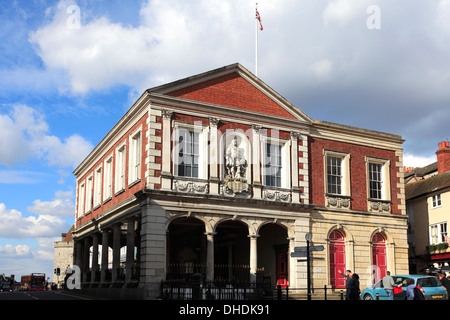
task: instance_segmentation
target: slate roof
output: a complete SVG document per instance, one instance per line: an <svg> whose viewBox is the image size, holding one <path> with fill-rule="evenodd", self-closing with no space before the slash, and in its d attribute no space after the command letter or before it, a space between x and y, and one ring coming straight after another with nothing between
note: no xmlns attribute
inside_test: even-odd
<svg viewBox="0 0 450 320"><path fill-rule="evenodd" d="M414 182L409 183L405 185L405 196L407 200L415 198L429 194L433 192L441 190L450 187L450 171L446 171L448 172L441 173L426 179L421 180Z"/></svg>

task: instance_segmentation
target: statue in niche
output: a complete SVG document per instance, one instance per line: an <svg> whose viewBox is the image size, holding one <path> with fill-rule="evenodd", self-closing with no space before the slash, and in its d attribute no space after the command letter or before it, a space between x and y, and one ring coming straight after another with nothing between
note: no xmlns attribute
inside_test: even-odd
<svg viewBox="0 0 450 320"><path fill-rule="evenodd" d="M225 184L225 192L229 194L236 194L241 193L248 192L248 185L246 181L246 171L248 166L248 162L245 158L245 150L239 147L238 140L237 136L234 136L232 141L227 147L225 153L225 165L226 171Z"/></svg>
<svg viewBox="0 0 450 320"><path fill-rule="evenodd" d="M232 179L245 179L246 170L248 165L243 153L245 152L238 147L237 138L235 135L231 143L226 150L226 161L227 175Z"/></svg>

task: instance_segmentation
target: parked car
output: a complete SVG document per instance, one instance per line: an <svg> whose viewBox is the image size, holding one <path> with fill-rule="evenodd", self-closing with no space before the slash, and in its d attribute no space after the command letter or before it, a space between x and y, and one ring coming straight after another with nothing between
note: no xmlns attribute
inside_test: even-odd
<svg viewBox="0 0 450 320"><path fill-rule="evenodd" d="M395 284L401 284L402 292L394 295L394 300L406 300L406 290L407 286L406 281L409 278L413 279L416 286L418 286L424 295L426 300L448 300L448 295L447 290L443 287L437 277L432 276L420 275L395 275L391 277L393 277ZM388 298L387 292L385 291L381 280L376 283L370 287L363 290L361 294L361 299L366 300L376 300L378 295L378 300L387 300Z"/></svg>

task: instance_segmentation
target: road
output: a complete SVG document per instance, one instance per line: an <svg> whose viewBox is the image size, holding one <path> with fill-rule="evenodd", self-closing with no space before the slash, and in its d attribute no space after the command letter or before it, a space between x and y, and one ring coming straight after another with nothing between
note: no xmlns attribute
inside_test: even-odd
<svg viewBox="0 0 450 320"><path fill-rule="evenodd" d="M17 292L0 292L0 301L7 300L28 300L28 301L32 300L36 301L37 300L79 300L77 301L84 300L88 300L88 298L69 294L65 292L61 291L19 291Z"/></svg>

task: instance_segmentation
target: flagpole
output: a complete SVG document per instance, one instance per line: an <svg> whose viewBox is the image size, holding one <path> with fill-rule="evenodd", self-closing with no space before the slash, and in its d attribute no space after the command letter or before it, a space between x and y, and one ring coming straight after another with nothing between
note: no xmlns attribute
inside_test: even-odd
<svg viewBox="0 0 450 320"><path fill-rule="evenodd" d="M258 18L257 20L255 16L255 76L258 77ZM256 13L257 11L257 2L256 4Z"/></svg>

